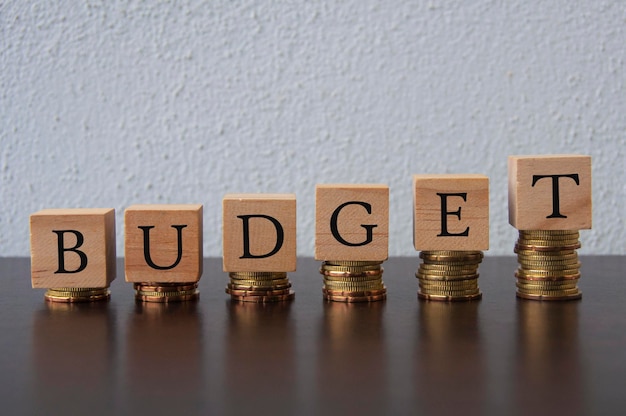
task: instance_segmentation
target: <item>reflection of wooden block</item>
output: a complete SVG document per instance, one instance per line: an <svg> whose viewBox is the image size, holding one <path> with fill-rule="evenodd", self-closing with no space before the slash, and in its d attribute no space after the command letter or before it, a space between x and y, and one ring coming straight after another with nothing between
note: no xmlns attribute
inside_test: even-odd
<svg viewBox="0 0 626 416"><path fill-rule="evenodd" d="M508 161L509 193L509 223L519 230L570 230L591 229L592 219L591 162L591 156L579 155L543 155L539 156L509 156Z"/></svg>
<svg viewBox="0 0 626 416"><path fill-rule="evenodd" d="M148 282L165 283L197 282L202 275L203 245L203 206L198 204L187 204L181 205L165 204L163 205L134 205L127 208L125 212L125 267L126 281L142 283Z"/></svg>
<svg viewBox="0 0 626 416"><path fill-rule="evenodd" d="M385 185L373 184L321 184L316 186L316 219L315 260L365 261L382 261L387 259L388 255L389 195L389 187Z"/></svg>
<svg viewBox="0 0 626 416"><path fill-rule="evenodd" d="M282 272L295 271L297 258L296 247L296 194L227 194L223 199L223 270L229 272L244 272L248 271L265 272Z"/></svg>
<svg viewBox="0 0 626 416"><path fill-rule="evenodd" d="M414 204L414 245L416 250L487 250L489 246L489 180L487 176L475 174L436 174L432 175L413 175Z"/></svg>
<svg viewBox="0 0 626 416"><path fill-rule="evenodd" d="M31 276L33 288L107 288L116 277L115 212L111 207L102 209L48 209L37 212L30 216L31 249Z"/></svg>

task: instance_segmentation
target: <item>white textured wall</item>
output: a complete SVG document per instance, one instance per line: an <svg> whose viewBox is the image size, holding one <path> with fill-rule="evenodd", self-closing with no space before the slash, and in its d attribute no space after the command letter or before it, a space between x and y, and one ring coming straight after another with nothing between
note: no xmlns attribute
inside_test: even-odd
<svg viewBox="0 0 626 416"><path fill-rule="evenodd" d="M412 255L412 173L486 173L491 179L491 254L511 254L517 232L508 225L506 167L508 154L576 153L593 155L594 229L583 233L583 254L626 253L624 225L626 106L626 5L620 1L490 1L275 1L1 1L0 5L0 256L29 255L28 214L44 207L116 207L119 254L123 253L122 212L133 203L203 203L205 207L205 255L221 256L221 197L228 192L296 192L298 200L298 253L312 256L314 236L314 184L335 182L382 182L391 186L391 255Z"/></svg>

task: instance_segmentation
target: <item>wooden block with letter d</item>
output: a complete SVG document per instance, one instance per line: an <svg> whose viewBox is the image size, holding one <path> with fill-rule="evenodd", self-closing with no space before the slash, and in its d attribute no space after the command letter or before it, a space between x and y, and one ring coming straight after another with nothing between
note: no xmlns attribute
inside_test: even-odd
<svg viewBox="0 0 626 416"><path fill-rule="evenodd" d="M509 156L508 160L509 192L509 223L519 230L570 230L591 229L592 219L591 162L591 156L579 155L540 155L536 156Z"/></svg>
<svg viewBox="0 0 626 416"><path fill-rule="evenodd" d="M115 213L113 208L103 208L101 209L46 209L30 215L31 266L32 288L107 288L116 276Z"/></svg>
<svg viewBox="0 0 626 416"><path fill-rule="evenodd" d="M297 255L296 250L296 194L226 194L223 199L223 270L227 272L287 272L296 270Z"/></svg>
<svg viewBox="0 0 626 416"><path fill-rule="evenodd" d="M170 283L197 282L202 274L203 250L203 207L199 204L160 204L156 205L132 205L125 210L125 273L127 282L143 283L147 282Z"/></svg>
<svg viewBox="0 0 626 416"><path fill-rule="evenodd" d="M489 248L489 180L487 176L475 174L424 174L413 176L414 208L414 245L416 250L426 251L441 250L463 250L468 251L485 250Z"/></svg>
<svg viewBox="0 0 626 416"><path fill-rule="evenodd" d="M316 189L315 259L324 261L329 260L354 261L385 261L388 257L389 197L389 186L380 184L317 184Z"/></svg>

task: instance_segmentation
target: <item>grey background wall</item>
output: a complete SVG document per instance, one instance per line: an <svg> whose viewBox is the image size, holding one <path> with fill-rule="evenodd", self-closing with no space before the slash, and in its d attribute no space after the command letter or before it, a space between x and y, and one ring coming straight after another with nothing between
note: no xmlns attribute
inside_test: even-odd
<svg viewBox="0 0 626 416"><path fill-rule="evenodd" d="M626 4L619 1L413 1L335 0L275 2L271 1L4 1L0 5L0 256L29 255L28 215L44 207L113 207L117 209L118 255L123 254L123 209L133 203L203 203L205 207L205 256L221 256L221 197L228 192L294 192L298 199L298 253L313 255L315 183L385 183L391 187L390 255L412 255L412 173L484 173L491 178L491 254L511 254L516 234L507 219L507 156L511 154L575 153L593 155L594 230L582 232L583 254L626 254L624 226L626 103Z"/></svg>

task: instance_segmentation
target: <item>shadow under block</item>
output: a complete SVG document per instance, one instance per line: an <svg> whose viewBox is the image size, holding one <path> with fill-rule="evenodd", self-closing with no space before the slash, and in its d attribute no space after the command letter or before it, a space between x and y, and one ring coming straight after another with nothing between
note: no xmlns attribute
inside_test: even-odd
<svg viewBox="0 0 626 416"><path fill-rule="evenodd" d="M489 246L489 180L487 176L476 174L426 174L413 176L414 211L413 216L414 231L413 236L415 250L487 250Z"/></svg>
<svg viewBox="0 0 626 416"><path fill-rule="evenodd" d="M223 199L223 270L227 272L287 272L296 270L297 257L296 246L296 194L226 194Z"/></svg>
<svg viewBox="0 0 626 416"><path fill-rule="evenodd" d="M203 206L199 204L166 204L162 205L132 205L125 210L125 276L127 282L144 283L148 282L169 283L197 282L202 274L203 240Z"/></svg>
<svg viewBox="0 0 626 416"><path fill-rule="evenodd" d="M31 268L32 288L104 288L109 286L116 276L115 210L110 207L100 209L46 209L30 215Z"/></svg>
<svg viewBox="0 0 626 416"><path fill-rule="evenodd" d="M316 190L315 259L323 261L329 260L352 261L385 261L388 257L389 197L389 186L380 184L318 184Z"/></svg>
<svg viewBox="0 0 626 416"><path fill-rule="evenodd" d="M539 156L508 156L508 173L509 223L519 230L570 230L591 229L592 222L591 157L584 155L543 155Z"/></svg>

